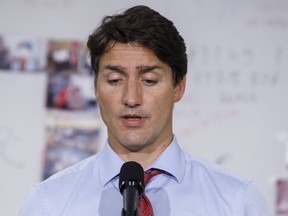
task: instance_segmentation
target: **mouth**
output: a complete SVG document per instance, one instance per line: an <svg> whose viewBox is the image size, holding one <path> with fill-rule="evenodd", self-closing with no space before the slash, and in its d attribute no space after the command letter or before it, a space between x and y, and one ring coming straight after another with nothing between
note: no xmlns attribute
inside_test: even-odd
<svg viewBox="0 0 288 216"><path fill-rule="evenodd" d="M123 124L128 127L138 127L142 125L144 121L144 117L139 115L131 114L126 114L128 115L124 115L122 116L123 122Z"/></svg>
<svg viewBox="0 0 288 216"><path fill-rule="evenodd" d="M124 115L123 118L127 120L140 120L143 118L141 116L135 115Z"/></svg>

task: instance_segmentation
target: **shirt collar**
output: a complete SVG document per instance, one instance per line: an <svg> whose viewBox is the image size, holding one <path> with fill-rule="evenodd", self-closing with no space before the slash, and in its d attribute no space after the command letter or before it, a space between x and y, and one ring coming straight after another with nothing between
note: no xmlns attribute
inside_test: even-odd
<svg viewBox="0 0 288 216"><path fill-rule="evenodd" d="M185 172L185 159L184 154L177 141L176 137L174 136L172 141L171 143L162 153L147 170L154 168L163 170L171 175L175 177L178 182L181 182L184 176Z"/></svg>
<svg viewBox="0 0 288 216"><path fill-rule="evenodd" d="M180 147L175 136L174 135L171 143L159 156L147 170L154 168L163 170L176 178L179 183L183 179L185 171L185 160L183 152ZM100 184L104 186L107 183L114 178L118 176L120 169L124 162L112 149L107 140L101 152L100 161Z"/></svg>
<svg viewBox="0 0 288 216"><path fill-rule="evenodd" d="M113 151L108 142L107 140L101 152L100 163L100 177L99 175L100 180L100 184L104 186L107 183L112 179L116 177L119 173L122 165L123 165L124 161Z"/></svg>

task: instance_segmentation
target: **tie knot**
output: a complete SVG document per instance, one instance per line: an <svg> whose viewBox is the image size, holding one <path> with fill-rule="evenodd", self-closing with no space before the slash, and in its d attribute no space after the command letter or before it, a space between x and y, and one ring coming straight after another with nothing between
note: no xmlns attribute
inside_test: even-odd
<svg viewBox="0 0 288 216"><path fill-rule="evenodd" d="M155 176L161 173L163 173L163 170L155 169L153 168L149 170L144 173L144 188L150 180L151 179Z"/></svg>

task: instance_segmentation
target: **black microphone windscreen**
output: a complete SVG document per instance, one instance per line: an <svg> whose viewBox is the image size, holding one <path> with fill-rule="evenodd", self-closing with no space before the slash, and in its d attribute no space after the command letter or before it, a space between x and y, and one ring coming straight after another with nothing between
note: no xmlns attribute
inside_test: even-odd
<svg viewBox="0 0 288 216"><path fill-rule="evenodd" d="M119 186L121 193L122 191L122 189L121 189L123 182L132 181L139 183L143 186L144 184L144 171L141 165L138 163L134 161L131 161L124 163L121 168L119 176Z"/></svg>

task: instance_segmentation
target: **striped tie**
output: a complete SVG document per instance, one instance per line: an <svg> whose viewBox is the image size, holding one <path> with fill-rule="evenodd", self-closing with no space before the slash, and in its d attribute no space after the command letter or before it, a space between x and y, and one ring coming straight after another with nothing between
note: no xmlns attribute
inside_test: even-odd
<svg viewBox="0 0 288 216"><path fill-rule="evenodd" d="M143 192L139 198L138 212L139 216L154 216L152 205L149 199L144 192ZM156 175L157 175L163 172L162 170L154 169L150 169L150 170L144 173L144 186L145 188L147 184L150 180L152 178Z"/></svg>

